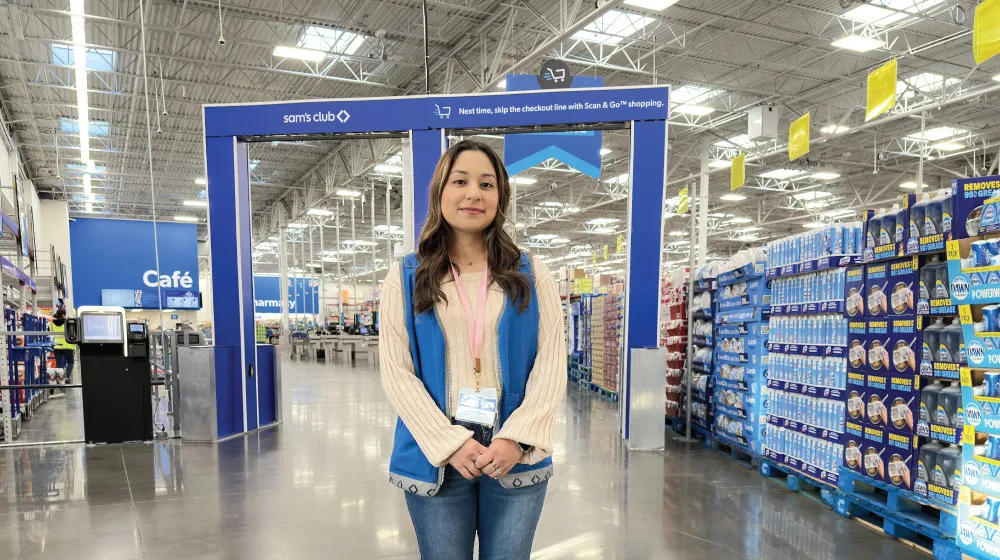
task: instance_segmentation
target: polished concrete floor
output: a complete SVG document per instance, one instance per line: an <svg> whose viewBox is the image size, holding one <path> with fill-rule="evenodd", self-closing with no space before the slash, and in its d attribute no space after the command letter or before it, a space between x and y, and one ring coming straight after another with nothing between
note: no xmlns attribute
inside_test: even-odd
<svg viewBox="0 0 1000 560"><path fill-rule="evenodd" d="M385 480L395 417L381 390L377 372L362 362L357 366L288 362L283 365L284 423L280 428L215 445L182 444L175 440L123 446L66 445L0 449L0 558L218 560L419 558L402 493ZM696 445L690 448L669 441L664 453L627 453L617 439L615 405L570 386L556 428L556 476L552 479L535 543L534 559L778 559L927 558L922 554L874 532Z"/></svg>

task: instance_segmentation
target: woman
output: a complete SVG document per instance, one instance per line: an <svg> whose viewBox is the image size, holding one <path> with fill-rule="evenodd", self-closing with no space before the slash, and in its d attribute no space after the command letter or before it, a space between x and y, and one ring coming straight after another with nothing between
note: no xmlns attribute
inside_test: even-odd
<svg viewBox="0 0 1000 560"><path fill-rule="evenodd" d="M391 268L384 284L381 311L380 352L383 386L398 416L389 480L404 491L422 557L435 560L471 560L477 532L482 559L528 559L552 467L552 434L555 415L566 385L566 353L561 304L555 282L545 264L522 253L503 227L511 194L507 172L497 154L485 144L467 140L454 144L439 160L430 188L428 216L416 251Z"/></svg>

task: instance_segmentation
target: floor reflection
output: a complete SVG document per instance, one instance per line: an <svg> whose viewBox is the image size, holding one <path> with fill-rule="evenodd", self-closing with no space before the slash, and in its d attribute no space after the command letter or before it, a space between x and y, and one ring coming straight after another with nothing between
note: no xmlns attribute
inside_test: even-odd
<svg viewBox="0 0 1000 560"><path fill-rule="evenodd" d="M183 444L175 439L127 446L41 446L0 451L0 558L205 559L418 558L418 552L401 493L384 480L396 416L384 397L376 372L371 367L289 362L283 365L286 422L279 428L218 444ZM556 425L556 469L535 543L534 559L641 558L806 558L825 560L859 557L922 558L919 553L875 533L718 456L699 445L689 447L669 441L664 453L628 453L617 436L617 406L571 386Z"/></svg>

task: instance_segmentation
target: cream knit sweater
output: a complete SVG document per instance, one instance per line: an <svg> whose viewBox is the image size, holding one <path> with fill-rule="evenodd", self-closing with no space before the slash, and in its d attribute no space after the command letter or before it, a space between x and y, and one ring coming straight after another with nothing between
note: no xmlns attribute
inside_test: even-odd
<svg viewBox="0 0 1000 560"><path fill-rule="evenodd" d="M452 424L450 419L439 409L414 373L405 321L400 265L398 261L390 270L383 285L383 297L380 309L380 356L383 387L390 401L429 461L436 466L446 465L448 458L473 434L468 429ZM553 426L558 406L564 394L567 376L565 335L560 297L550 271L539 259L533 258L533 269L540 317L538 351L521 406L507 419L495 437L514 440L534 447L522 458L521 463L533 464L551 455ZM454 281L450 277L441 284L448 303L438 302L435 307L444 331L449 389L449 411L455 410L460 388L475 388L474 360L469 345L465 315ZM491 284L487 293L486 322L481 363L480 388L504 389L498 385L497 325L506 304L506 297L499 285ZM474 310L477 303L480 273L462 273L459 278Z"/></svg>

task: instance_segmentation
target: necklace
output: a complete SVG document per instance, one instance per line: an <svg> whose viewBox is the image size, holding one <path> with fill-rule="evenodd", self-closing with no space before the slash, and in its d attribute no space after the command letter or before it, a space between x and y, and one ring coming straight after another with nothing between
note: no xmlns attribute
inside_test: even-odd
<svg viewBox="0 0 1000 560"><path fill-rule="evenodd" d="M483 262L487 260L487 257L484 256L483 258L477 261L469 261L464 265L467 266L473 266L474 264L478 264ZM462 264L462 263L453 258L451 258L451 259L453 263Z"/></svg>

